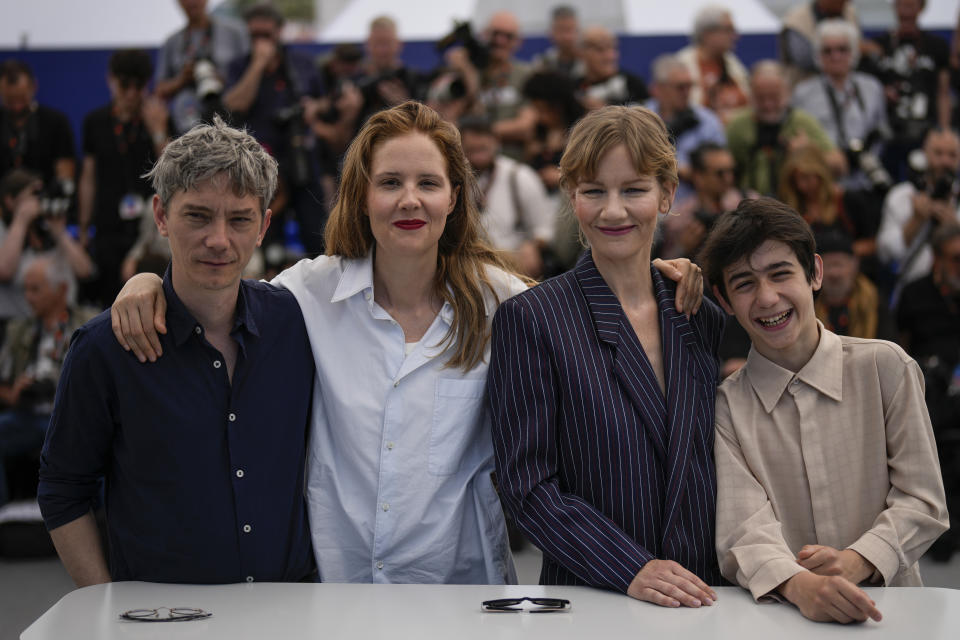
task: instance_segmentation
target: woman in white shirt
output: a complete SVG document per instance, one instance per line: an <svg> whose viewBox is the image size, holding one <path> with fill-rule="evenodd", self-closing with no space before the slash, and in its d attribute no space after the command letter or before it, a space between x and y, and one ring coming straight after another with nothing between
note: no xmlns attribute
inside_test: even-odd
<svg viewBox="0 0 960 640"><path fill-rule="evenodd" d="M500 504L492 482L493 452L485 397L490 325L498 303L527 288L480 237L475 179L463 153L457 130L424 105L408 102L370 117L345 156L338 199L326 227L326 256L302 261L272 281L295 294L304 315L317 367L306 488L314 550L321 580L334 582L447 583L514 583L516 579ZM156 277L138 276L123 291L113 309L128 327L164 315L151 303L137 309L138 292L156 287ZM136 341L132 333L124 334L137 355L153 356L148 340ZM662 265L668 276L679 279L684 262ZM700 300L695 280L689 306Z"/></svg>

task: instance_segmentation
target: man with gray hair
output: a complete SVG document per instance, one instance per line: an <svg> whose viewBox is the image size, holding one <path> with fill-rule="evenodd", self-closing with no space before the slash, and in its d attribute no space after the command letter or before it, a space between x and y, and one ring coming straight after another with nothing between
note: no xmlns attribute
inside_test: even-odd
<svg viewBox="0 0 960 640"><path fill-rule="evenodd" d="M42 444L49 420L63 359L73 331L97 313L89 309L72 307L68 301L75 281L69 265L58 256L48 254L35 257L25 264L23 270L24 296L32 312L32 317L10 321L0 355L0 406L5 407L0 413L0 507L12 498L8 492L5 469L5 459L36 454Z"/></svg>
<svg viewBox="0 0 960 640"><path fill-rule="evenodd" d="M251 135L228 127L217 117L212 125L200 125L168 145L148 176L154 186L153 211L159 233L169 239L172 259L162 283L167 306L157 347L166 355L150 365L142 364L114 338L108 311L78 329L67 355L41 459L39 501L44 520L64 565L78 586L121 580L192 583L299 581L312 574L313 563L303 494L305 449L314 366L304 323L293 294L264 283L241 280L241 273L271 222L268 205L277 186L277 165ZM92 511L99 495L102 477L110 545L109 565L105 560Z"/></svg>
<svg viewBox="0 0 960 640"><path fill-rule="evenodd" d="M674 55L665 54L656 58L652 66L653 83L651 89L653 98L644 105L662 117L675 143L679 178L688 185L691 177L690 154L700 145L707 142L726 145L726 138L724 128L718 117L711 110L691 102L691 91L694 84L688 67ZM691 192L687 189L685 195Z"/></svg>
<svg viewBox="0 0 960 640"><path fill-rule="evenodd" d="M733 112L747 104L749 95L749 81L748 72L733 51L738 36L729 9L720 5L707 5L700 9L695 16L691 44L676 53L677 58L688 67L694 84L691 93L691 102L710 108L726 123Z"/></svg>

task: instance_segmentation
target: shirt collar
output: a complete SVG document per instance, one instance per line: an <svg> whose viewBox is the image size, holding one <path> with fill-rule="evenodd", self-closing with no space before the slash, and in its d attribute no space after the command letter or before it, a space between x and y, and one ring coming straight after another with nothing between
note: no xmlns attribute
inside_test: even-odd
<svg viewBox="0 0 960 640"><path fill-rule="evenodd" d="M364 258L350 259L342 259L343 270L335 290L331 298L332 303L340 302L363 292L368 304L373 304L374 283L373 278L373 253L371 249ZM449 325L452 324L454 314L452 306L445 301L438 315ZM485 297L485 312L488 317L496 309L491 307L492 302Z"/></svg>
<svg viewBox="0 0 960 640"><path fill-rule="evenodd" d="M166 317L167 326L171 337L176 345L180 346L192 335L196 333L196 328L201 326L179 298L172 285L172 265L168 265L162 283L163 291L166 298L168 307ZM259 331L250 305L245 290L248 284L240 280L232 334L242 329L254 336L259 337Z"/></svg>
<svg viewBox="0 0 960 640"><path fill-rule="evenodd" d="M818 321L820 336L817 348L808 362L795 374L769 360L752 347L747 359L746 370L750 383L757 394L767 413L772 412L784 392L792 381L799 380L839 403L842 399L842 363L843 357L841 340L837 335L829 331Z"/></svg>

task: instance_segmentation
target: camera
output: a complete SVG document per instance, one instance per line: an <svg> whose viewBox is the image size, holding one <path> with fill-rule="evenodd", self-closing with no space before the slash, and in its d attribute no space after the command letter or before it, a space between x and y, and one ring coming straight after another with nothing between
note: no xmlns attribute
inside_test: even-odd
<svg viewBox="0 0 960 640"><path fill-rule="evenodd" d="M695 128L700 124L700 120L692 109L688 108L677 112L671 120L666 124L668 130L675 140L682 136L685 133Z"/></svg>
<svg viewBox="0 0 960 640"><path fill-rule="evenodd" d="M38 239L43 249L52 248L56 243L56 239L52 236L48 220L55 218L62 218L66 216L72 207L73 201L74 185L72 181L66 180L54 180L42 188L37 190L35 194L39 201L40 209L40 215L31 222L30 230Z"/></svg>
<svg viewBox="0 0 960 640"><path fill-rule="evenodd" d="M489 48L474 37L469 21L455 21L453 30L438 41L436 45L436 52L442 53L456 44L463 46L467 51L471 64L479 70L485 69L489 62Z"/></svg>
<svg viewBox="0 0 960 640"><path fill-rule="evenodd" d="M442 73L431 83L426 96L428 101L433 101L444 103L463 98L467 93L467 88L463 78L459 73Z"/></svg>
<svg viewBox="0 0 960 640"><path fill-rule="evenodd" d="M311 177L309 151L309 136L304 121L304 108L299 102L289 106L277 109L273 114L272 119L277 126L284 131L287 143L287 152L282 165L286 176L292 186L302 186L309 183Z"/></svg>
<svg viewBox="0 0 960 640"><path fill-rule="evenodd" d="M858 169L866 175L875 190L885 192L892 186L893 182L892 178L883 165L879 157L868 149L882 136L876 131L869 133L866 141L851 138L845 151L850 167Z"/></svg>
<svg viewBox="0 0 960 640"><path fill-rule="evenodd" d="M207 58L196 59L194 66L194 80L198 98L202 101L219 98L223 90L224 86L212 61Z"/></svg>

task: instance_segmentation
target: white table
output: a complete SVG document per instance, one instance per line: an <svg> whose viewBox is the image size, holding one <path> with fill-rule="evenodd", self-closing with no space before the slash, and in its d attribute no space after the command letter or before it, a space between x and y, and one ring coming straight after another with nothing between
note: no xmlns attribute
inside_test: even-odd
<svg viewBox="0 0 960 640"><path fill-rule="evenodd" d="M850 626L810 623L791 605L756 605L745 590L732 587L719 588L717 605L695 609L667 609L630 599L624 595L581 587L317 584L262 583L208 586L127 582L83 588L68 594L23 633L21 639L123 640L171 638L237 639L312 638L327 640L351 638L482 640L509 639L538 640L630 638L635 639L783 640L815 637L819 639L863 637L917 640L960 638L960 590L933 588L868 588L884 617L883 622ZM522 595L568 598L573 609L565 613L483 613L480 607L481 600ZM162 607L197 607L213 613L210 619L186 622L146 623L119 620L119 614L129 609Z"/></svg>

